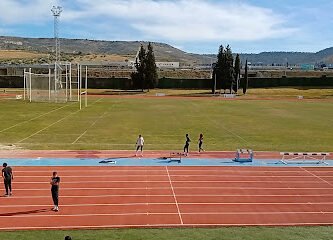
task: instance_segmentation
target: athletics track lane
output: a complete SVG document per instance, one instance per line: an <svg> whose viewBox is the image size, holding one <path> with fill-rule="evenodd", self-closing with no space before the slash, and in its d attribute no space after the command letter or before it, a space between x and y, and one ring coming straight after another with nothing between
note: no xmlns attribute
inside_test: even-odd
<svg viewBox="0 0 333 240"><path fill-rule="evenodd" d="M116 228L127 227L159 227L172 226L176 227L199 226L259 226L322 225L333 224L333 168L313 168L285 167L281 168L247 167L131 167L105 166L101 167L14 167L13 197L0 197L0 230L29 229ZM61 178L60 193L60 212L56 213L51 211L52 204L49 181L51 172L56 170Z"/></svg>

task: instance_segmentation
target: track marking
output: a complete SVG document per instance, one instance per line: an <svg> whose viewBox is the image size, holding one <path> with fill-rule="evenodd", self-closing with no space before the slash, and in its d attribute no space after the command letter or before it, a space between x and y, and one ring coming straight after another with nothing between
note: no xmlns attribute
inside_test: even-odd
<svg viewBox="0 0 333 240"><path fill-rule="evenodd" d="M107 112L105 112L95 120L84 132L71 143L72 145L76 143L80 138L84 136L87 131L96 124L99 120L105 116Z"/></svg>
<svg viewBox="0 0 333 240"><path fill-rule="evenodd" d="M302 194L293 195L281 194L283 195L273 194L268 195L256 194L251 195L247 194L245 195L239 194L233 194L235 195L229 194L177 194L177 196L182 197L333 197L333 194L308 194L310 195ZM172 194L114 194L110 195L78 195L80 196L75 195L71 196L72 195L64 196L62 194L61 198L99 198L120 197L171 197L174 195ZM25 199L46 198L50 198L49 194L44 196L11 196L10 199ZM4 207L1 204L0 207Z"/></svg>
<svg viewBox="0 0 333 240"><path fill-rule="evenodd" d="M91 225L71 226L43 227L4 227L0 228L0 230L4 231L17 230L26 230L49 229L97 229L120 228L145 228L150 227L154 228L161 227L159 228L172 227L181 227L185 226L190 227L196 227L213 226L217 227L248 226L316 226L329 225L333 225L331 222L319 222L315 223L255 223L257 224L252 223L232 224L233 223L225 224L147 224L141 225L135 224L129 225L131 224L123 225Z"/></svg>
<svg viewBox="0 0 333 240"><path fill-rule="evenodd" d="M333 203L333 202L325 203L326 202L320 203L321 202L311 203L307 202L301 203L281 203L261 202L255 203L251 202L237 203L199 203L194 202L192 203L179 203L179 205L205 205L210 206L208 205L216 206L227 205L225 206L236 205L332 205ZM74 207L95 206L145 206L148 204L144 202L140 203L115 203L87 204L67 204L59 205L62 207ZM29 204L19 205L15 204L17 205L0 205L0 208L9 208L14 207L12 208L23 207L51 207L51 204L45 205L47 204L41 204L37 205ZM169 203L149 203L149 205L175 205L174 201ZM178 216L178 213L174 213L172 214L177 214Z"/></svg>
<svg viewBox="0 0 333 240"><path fill-rule="evenodd" d="M0 134L1 133L8 130L23 124L37 119L44 116L56 111L60 110L61 109L69 106L69 105L65 105L65 106L60 107L50 111L46 113L45 113L33 118L22 122L14 125L10 127L6 128L2 130L0 130ZM75 103L71 103L70 106L71 105Z"/></svg>
<svg viewBox="0 0 333 240"><path fill-rule="evenodd" d="M146 211L141 213L107 213L85 214L55 214L45 215L21 215L3 216L2 217L0 213L0 218L38 218L53 217L51 218L58 217L81 217L102 216L128 216L147 215ZM183 213L181 214L188 215L278 215L287 214L291 215L302 214L333 214L333 212L202 212L196 213L198 212L194 212L192 213ZM178 213L156 213L150 212L149 215L178 215Z"/></svg>
<svg viewBox="0 0 333 240"><path fill-rule="evenodd" d="M332 184L329 182L314 174L302 167L301 168L301 169L315 177L328 184L333 187L333 184Z"/></svg>
<svg viewBox="0 0 333 240"><path fill-rule="evenodd" d="M179 208L178 203L174 190L171 179L169 173L167 165L166 168L165 166L168 176L169 180L173 195L177 208L178 213L181 223L182 225L183 223L183 222L181 214Z"/></svg>

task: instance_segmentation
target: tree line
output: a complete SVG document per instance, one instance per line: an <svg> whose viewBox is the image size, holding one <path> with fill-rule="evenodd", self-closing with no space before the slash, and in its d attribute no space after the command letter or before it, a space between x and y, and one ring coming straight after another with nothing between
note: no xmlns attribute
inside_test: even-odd
<svg viewBox="0 0 333 240"><path fill-rule="evenodd" d="M237 54L235 60L234 59L231 48L228 44L225 49L222 44L219 48L219 50L217 58L217 62L213 68L213 89L212 91L214 95L218 89L219 89L222 94L222 89L225 94L228 89L230 93L237 93L240 88L243 88L243 93L245 94L247 90L248 84L248 65L246 59L245 70L245 74L243 78L241 78L241 70L242 66L239 53Z"/></svg>

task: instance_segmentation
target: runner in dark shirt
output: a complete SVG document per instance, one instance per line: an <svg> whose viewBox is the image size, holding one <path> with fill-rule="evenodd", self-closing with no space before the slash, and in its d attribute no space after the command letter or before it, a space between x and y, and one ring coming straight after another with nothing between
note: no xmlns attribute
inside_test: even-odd
<svg viewBox="0 0 333 240"><path fill-rule="evenodd" d="M188 156L189 152L189 145L191 141L188 134L186 134L186 144L185 142L184 150L185 156Z"/></svg>
<svg viewBox="0 0 333 240"><path fill-rule="evenodd" d="M57 172L53 172L53 175L51 179L50 184L52 185L51 189L52 197L54 204L54 208L51 210L58 211L59 211L58 204L59 193L59 189L60 177L58 177Z"/></svg>
<svg viewBox="0 0 333 240"><path fill-rule="evenodd" d="M4 183L6 191L5 197L6 196L12 195L12 190L11 183L14 178L13 175L12 170L13 169L6 164L8 163L3 163L2 176L4 180Z"/></svg>

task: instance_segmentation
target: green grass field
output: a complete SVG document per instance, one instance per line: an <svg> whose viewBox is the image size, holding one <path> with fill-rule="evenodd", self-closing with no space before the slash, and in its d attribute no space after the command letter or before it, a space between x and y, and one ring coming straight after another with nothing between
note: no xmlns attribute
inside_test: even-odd
<svg viewBox="0 0 333 240"><path fill-rule="evenodd" d="M237 101L190 99L143 99L109 98L98 97L89 99L89 106L79 111L77 103L58 104L52 103L31 103L12 100L0 101L0 142L1 146L13 144L17 147L28 149L89 149L100 150L104 149L117 150L133 149L138 134L143 134L146 143L145 150L173 150L182 149L185 133L189 133L192 140L192 150L196 149L196 140L201 132L205 134L205 150L234 150L238 148L250 148L256 151L333 151L333 101L326 102L284 101L259 101Z"/></svg>
<svg viewBox="0 0 333 240"><path fill-rule="evenodd" d="M177 229L124 229L108 230L56 231L26 231L4 232L0 232L0 238L8 240L35 240L39 239L48 240L63 240L66 235L70 235L73 240L143 240L147 239L154 240L178 240L210 239L241 240L315 240L331 240L333 233L333 227L324 227L295 227L267 228L262 227L240 228L193 228Z"/></svg>

